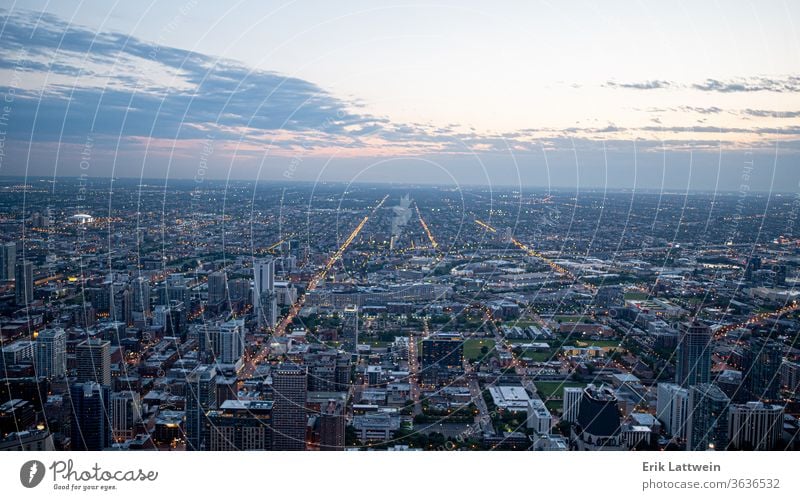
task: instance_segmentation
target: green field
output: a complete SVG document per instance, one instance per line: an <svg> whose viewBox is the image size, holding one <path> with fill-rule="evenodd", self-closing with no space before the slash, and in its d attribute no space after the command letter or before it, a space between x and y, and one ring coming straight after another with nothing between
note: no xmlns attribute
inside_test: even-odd
<svg viewBox="0 0 800 500"><path fill-rule="evenodd" d="M591 346L602 347L617 347L621 344L622 340L592 340L588 339L586 340L576 340L575 343L576 346L585 347Z"/></svg>
<svg viewBox="0 0 800 500"><path fill-rule="evenodd" d="M623 295L624 300L645 300L648 298L648 294L643 292L625 292Z"/></svg>
<svg viewBox="0 0 800 500"><path fill-rule="evenodd" d="M560 399L563 397L563 389L566 387L584 387L586 384L575 382L567 382L554 381L550 382L534 382L534 384L540 397L544 400L554 397Z"/></svg>
<svg viewBox="0 0 800 500"><path fill-rule="evenodd" d="M532 349L529 349L522 352L520 356L525 359L528 359L532 361L541 362L554 360L555 354L557 350L552 349L545 351L536 351Z"/></svg>
<svg viewBox="0 0 800 500"><path fill-rule="evenodd" d="M494 348L496 342L492 339L468 339L464 341L463 352L464 359L480 359L484 357L480 349L485 346L488 348L490 353Z"/></svg>

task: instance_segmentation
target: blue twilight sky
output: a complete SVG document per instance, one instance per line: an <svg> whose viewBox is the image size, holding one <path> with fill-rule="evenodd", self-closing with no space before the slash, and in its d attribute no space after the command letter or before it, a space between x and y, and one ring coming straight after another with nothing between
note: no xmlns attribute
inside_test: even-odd
<svg viewBox="0 0 800 500"><path fill-rule="evenodd" d="M438 2L229 2L181 0L171 2L39 1L0 2L0 85L4 107L0 116L0 175L74 175L191 178L201 173L208 178L426 182L449 184L524 185L594 188L738 189L745 180L749 189L794 191L800 179L800 9L798 2ZM746 175L751 158L755 172Z"/></svg>

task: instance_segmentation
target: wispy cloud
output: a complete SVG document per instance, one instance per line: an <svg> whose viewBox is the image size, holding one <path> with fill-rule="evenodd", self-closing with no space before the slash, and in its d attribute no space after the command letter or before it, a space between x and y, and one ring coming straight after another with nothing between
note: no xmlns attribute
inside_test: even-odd
<svg viewBox="0 0 800 500"><path fill-rule="evenodd" d="M623 82L609 81L604 84L604 86L611 88L646 90L664 89L672 87L676 84L672 82L663 80L648 80L650 81L634 82Z"/></svg>
<svg viewBox="0 0 800 500"><path fill-rule="evenodd" d="M692 88L703 91L728 93L737 92L774 92L778 93L789 92L796 92L800 91L800 77L794 76L787 76L780 78L758 77L733 79L724 81L713 79L708 79L701 83L692 84Z"/></svg>

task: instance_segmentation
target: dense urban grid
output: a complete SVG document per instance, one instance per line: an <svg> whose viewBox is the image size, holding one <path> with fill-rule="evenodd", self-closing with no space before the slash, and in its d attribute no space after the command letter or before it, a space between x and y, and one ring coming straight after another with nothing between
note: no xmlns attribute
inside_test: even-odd
<svg viewBox="0 0 800 500"><path fill-rule="evenodd" d="M0 181L0 324L2 347L0 394L0 450L95 450L118 449L209 450L780 450L800 448L800 358L797 284L800 279L800 241L794 230L800 199L792 194L624 192L408 186L109 179L7 179Z"/></svg>

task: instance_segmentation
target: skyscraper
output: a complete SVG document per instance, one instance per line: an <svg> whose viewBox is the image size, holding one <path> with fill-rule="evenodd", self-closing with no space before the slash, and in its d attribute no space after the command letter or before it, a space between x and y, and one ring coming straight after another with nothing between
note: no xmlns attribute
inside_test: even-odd
<svg viewBox="0 0 800 500"><path fill-rule="evenodd" d="M73 450L82 451L97 451L102 450L110 446L112 441L111 418L109 404L109 388L93 382L71 385L69 392L71 400L72 415L71 430L71 444Z"/></svg>
<svg viewBox="0 0 800 500"><path fill-rule="evenodd" d="M564 387L563 392L563 414L562 419L563 421L572 423L576 422L580 403L584 390L582 387Z"/></svg>
<svg viewBox="0 0 800 500"><path fill-rule="evenodd" d="M16 263L15 272L15 295L16 305L19 307L26 307L33 302L33 263L27 260Z"/></svg>
<svg viewBox="0 0 800 500"><path fill-rule="evenodd" d="M113 392L110 397L111 424L114 440L121 441L135 437L135 433L136 425L142 420L141 411L141 401L138 392L127 390L129 391Z"/></svg>
<svg viewBox="0 0 800 500"><path fill-rule="evenodd" d="M94 338L88 338L77 344L75 350L77 365L77 382L96 382L102 385L111 385L110 358L110 342L105 340Z"/></svg>
<svg viewBox="0 0 800 500"><path fill-rule="evenodd" d="M275 288L274 284L275 272L275 260L270 258L254 260L254 312L256 316L259 327L275 328L277 322L277 299L275 295Z"/></svg>
<svg viewBox="0 0 800 500"><path fill-rule="evenodd" d="M780 388L780 370L782 362L783 347L781 343L765 338L756 338L746 347L743 353L742 373L743 377L743 388L747 394L747 399L751 401L774 401L779 398Z"/></svg>
<svg viewBox="0 0 800 500"><path fill-rule="evenodd" d="M234 364L241 358L244 353L244 339L245 335L243 319L235 319L219 323L208 329L209 334L212 345L212 351L218 363L229 364Z"/></svg>
<svg viewBox="0 0 800 500"><path fill-rule="evenodd" d="M131 282L132 300L132 310L133 314L138 314L145 318L151 316L151 310L150 306L151 302L151 290L149 281L142 277L138 277Z"/></svg>
<svg viewBox="0 0 800 500"><path fill-rule="evenodd" d="M683 440L687 439L686 426L688 417L689 407L689 390L678 385L670 383L659 383L657 389L657 406L656 417L664 424L664 428L669 435Z"/></svg>
<svg viewBox="0 0 800 500"><path fill-rule="evenodd" d="M60 328L44 329L37 334L35 344L35 366L37 376L53 379L63 377L66 372L66 334L64 330Z"/></svg>
<svg viewBox="0 0 800 500"><path fill-rule="evenodd" d="M343 325L342 332L344 340L343 347L346 352L352 353L356 353L359 333L359 327L358 306L355 305L345 306L343 313Z"/></svg>
<svg viewBox="0 0 800 500"><path fill-rule="evenodd" d="M16 243L11 242L7 243L3 243L0 247L0 281L9 281L15 279L16 249Z"/></svg>
<svg viewBox="0 0 800 500"><path fill-rule="evenodd" d="M305 366L285 363L279 366L272 375L274 404L273 413L273 449L280 451L301 451L306 449L306 438L307 416L306 412L307 378Z"/></svg>
<svg viewBox="0 0 800 500"><path fill-rule="evenodd" d="M341 402L331 399L327 403L323 404L320 412L319 419L320 450L325 451L336 451L343 450L345 445L345 417L343 408Z"/></svg>
<svg viewBox="0 0 800 500"><path fill-rule="evenodd" d="M733 448L743 450L774 450L780 438L783 428L783 406L768 404L756 401L743 404L735 404L730 406L729 427L730 444Z"/></svg>
<svg viewBox="0 0 800 500"><path fill-rule="evenodd" d="M186 378L186 428L187 450L199 450L206 449L206 413L216 407L216 380L217 372L214 365L198 365Z"/></svg>
<svg viewBox="0 0 800 500"><path fill-rule="evenodd" d="M212 307L222 307L227 301L228 297L227 274L224 272L215 272L208 275L208 305Z"/></svg>
<svg viewBox="0 0 800 500"><path fill-rule="evenodd" d="M689 405L687 451L702 451L710 449L723 450L728 446L728 409L730 400L719 387L713 384L704 383L691 386L689 390Z"/></svg>
<svg viewBox="0 0 800 500"><path fill-rule="evenodd" d="M680 325L680 336L677 350L676 383L683 387L687 387L698 384L710 382L711 354L712 347L711 342L712 337L709 327L697 322L685 322Z"/></svg>

